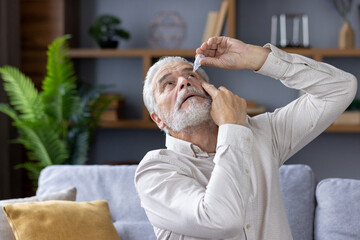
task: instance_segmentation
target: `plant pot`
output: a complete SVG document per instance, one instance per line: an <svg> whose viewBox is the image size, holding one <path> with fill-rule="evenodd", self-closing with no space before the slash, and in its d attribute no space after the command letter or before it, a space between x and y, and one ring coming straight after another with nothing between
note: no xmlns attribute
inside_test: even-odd
<svg viewBox="0 0 360 240"><path fill-rule="evenodd" d="M99 41L98 43L101 48L117 48L119 43L118 41L114 40L108 40L104 41Z"/></svg>
<svg viewBox="0 0 360 240"><path fill-rule="evenodd" d="M354 48L354 32L350 25L351 24L347 21L345 21L339 33L339 48L341 49L345 49Z"/></svg>

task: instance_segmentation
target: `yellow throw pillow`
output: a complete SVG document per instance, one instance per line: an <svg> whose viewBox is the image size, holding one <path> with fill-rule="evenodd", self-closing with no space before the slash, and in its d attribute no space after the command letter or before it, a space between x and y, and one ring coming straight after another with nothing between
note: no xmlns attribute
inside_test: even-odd
<svg viewBox="0 0 360 240"><path fill-rule="evenodd" d="M102 240L121 240L113 224L112 219L107 202L105 201L82 202L60 201L47 201L43 202L35 202L11 204L2 206L17 240Z"/></svg>

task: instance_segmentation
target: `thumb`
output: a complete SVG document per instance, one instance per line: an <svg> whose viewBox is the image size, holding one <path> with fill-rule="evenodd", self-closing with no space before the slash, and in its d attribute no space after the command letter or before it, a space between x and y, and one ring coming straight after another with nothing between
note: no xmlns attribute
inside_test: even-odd
<svg viewBox="0 0 360 240"><path fill-rule="evenodd" d="M202 58L200 61L200 64L204 66L208 66L217 67L219 66L219 60L215 58L211 57L204 57L206 58Z"/></svg>

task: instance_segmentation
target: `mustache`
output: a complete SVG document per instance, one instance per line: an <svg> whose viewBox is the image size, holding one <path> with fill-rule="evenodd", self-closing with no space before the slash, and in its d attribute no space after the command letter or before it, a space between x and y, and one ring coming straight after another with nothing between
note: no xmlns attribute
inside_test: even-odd
<svg viewBox="0 0 360 240"><path fill-rule="evenodd" d="M196 95L204 98L212 100L211 99L211 97L204 92L206 91L204 91L192 86L189 87L185 89L186 90L181 91L177 97L176 103L175 105L175 109L179 109L184 100L190 92L191 93L196 93Z"/></svg>

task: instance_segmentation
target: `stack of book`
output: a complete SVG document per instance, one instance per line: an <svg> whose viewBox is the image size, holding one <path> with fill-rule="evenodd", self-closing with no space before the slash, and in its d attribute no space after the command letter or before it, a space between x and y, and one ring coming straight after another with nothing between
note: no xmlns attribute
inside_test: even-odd
<svg viewBox="0 0 360 240"><path fill-rule="evenodd" d="M220 7L219 11L209 11L207 18L206 24L204 30L202 41L203 42L207 41L210 37L215 36L220 36L222 32L227 14L228 12L229 4L228 0L223 0Z"/></svg>

